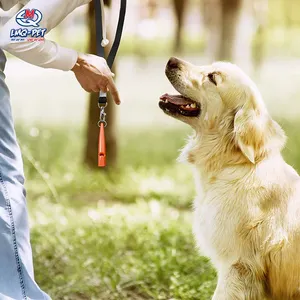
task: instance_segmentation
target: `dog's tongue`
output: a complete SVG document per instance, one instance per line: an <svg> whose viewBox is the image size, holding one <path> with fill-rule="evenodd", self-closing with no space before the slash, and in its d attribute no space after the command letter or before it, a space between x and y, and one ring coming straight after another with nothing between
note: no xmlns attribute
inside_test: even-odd
<svg viewBox="0 0 300 300"><path fill-rule="evenodd" d="M160 99L165 101L166 100L172 103L172 104L179 105L186 105L194 103L190 99L185 97L181 95L170 95L166 93L160 97Z"/></svg>

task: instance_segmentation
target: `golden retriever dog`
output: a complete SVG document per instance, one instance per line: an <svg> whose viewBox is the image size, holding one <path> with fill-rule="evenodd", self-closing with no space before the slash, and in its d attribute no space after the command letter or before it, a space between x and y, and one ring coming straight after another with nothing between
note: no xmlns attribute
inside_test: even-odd
<svg viewBox="0 0 300 300"><path fill-rule="evenodd" d="M182 160L187 161L194 166L197 195L194 204L194 232L198 246L204 255L210 258L218 273L218 283L212 300L262 300L266 299L281 300L300 299L300 182L298 173L283 160L281 152L286 140L283 130L269 115L261 95L253 81L240 69L231 63L217 62L210 65L198 67L177 58L171 58L166 67L166 75L173 86L180 94L175 96L167 94L160 97L159 106L165 113L190 125L194 130L194 134L180 156Z"/></svg>

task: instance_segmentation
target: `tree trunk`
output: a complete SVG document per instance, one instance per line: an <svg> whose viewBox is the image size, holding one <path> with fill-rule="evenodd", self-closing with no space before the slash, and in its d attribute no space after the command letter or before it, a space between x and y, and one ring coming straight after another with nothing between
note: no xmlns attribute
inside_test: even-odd
<svg viewBox="0 0 300 300"><path fill-rule="evenodd" d="M98 143L99 129L97 125L99 118L98 97L98 93L92 93L90 96L87 125L87 136L84 162L90 167L94 169L98 169ZM107 154L107 167L105 168L110 168L116 166L117 158L117 150L118 148L116 136L116 107L114 103L109 94L108 95L108 104L106 108L106 119L108 123L107 127L105 129L106 142ZM89 7L88 18L89 16L89 28L90 36L89 53L96 53L96 39L95 35L94 12L94 6L92 2ZM114 74L116 72L113 70Z"/></svg>
<svg viewBox="0 0 300 300"><path fill-rule="evenodd" d="M234 52L237 35L237 29L240 15L242 6L242 0L222 0L221 3L222 16L221 35L221 46L219 49L217 59L222 60L227 60L231 61L234 60Z"/></svg>
<svg viewBox="0 0 300 300"><path fill-rule="evenodd" d="M242 4L243 0L203 0L203 9L204 19L205 25L209 32L208 41L208 54L211 60L226 60L230 61L234 60L234 51L236 42L237 34L237 29L242 9Z"/></svg>
<svg viewBox="0 0 300 300"><path fill-rule="evenodd" d="M211 62L217 60L219 48L221 47L221 37L222 15L221 0L202 0L202 13L205 31L207 32L206 43L206 55Z"/></svg>
<svg viewBox="0 0 300 300"><path fill-rule="evenodd" d="M184 18L185 12L187 5L188 0L173 0L173 4L175 12L176 22L176 30L174 44L174 49L175 53L179 53L182 51L182 47L183 43L182 36L184 22Z"/></svg>
<svg viewBox="0 0 300 300"><path fill-rule="evenodd" d="M266 27L268 7L268 0L203 0L202 14L204 20L204 24L208 33L207 44L207 55L210 61L218 60L222 60L234 62L241 66L245 71L250 73L254 70L259 71L264 56L264 52L266 37Z"/></svg>

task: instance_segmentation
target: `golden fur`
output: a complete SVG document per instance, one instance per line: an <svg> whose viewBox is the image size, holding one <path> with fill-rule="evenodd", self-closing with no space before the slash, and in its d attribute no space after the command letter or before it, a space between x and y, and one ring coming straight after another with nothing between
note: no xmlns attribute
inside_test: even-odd
<svg viewBox="0 0 300 300"><path fill-rule="evenodd" d="M173 86L183 95L199 103L202 110L199 117L173 116L191 125L196 132L182 152L180 159L189 161L194 167L197 195L194 204L194 232L200 251L210 258L218 273L218 284L212 300L292 300L300 299L300 181L297 172L285 162L281 155L281 151L285 143L285 136L283 130L269 115L260 93L253 81L236 66L229 63L219 62L206 66L198 67L179 59L177 68L167 68L166 73ZM208 78L213 75L213 81Z"/></svg>

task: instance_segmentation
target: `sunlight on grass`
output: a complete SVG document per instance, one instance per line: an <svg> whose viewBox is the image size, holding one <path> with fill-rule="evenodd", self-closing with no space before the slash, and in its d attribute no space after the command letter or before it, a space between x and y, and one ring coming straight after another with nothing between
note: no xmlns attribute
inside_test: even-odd
<svg viewBox="0 0 300 300"><path fill-rule="evenodd" d="M163 178L160 178L152 176L153 177L144 178L140 183L140 193L144 193L155 192L159 193L170 192L173 190L174 190L175 186L176 185L174 181L167 177Z"/></svg>
<svg viewBox="0 0 300 300"><path fill-rule="evenodd" d="M202 258L197 255L191 233L190 212L179 212L175 209L164 205L156 201L146 202L141 201L131 205L116 204L108 205L104 202L100 202L95 205L76 210L61 204L54 204L44 199L32 204L32 238L36 268L37 279L51 295L55 299L85 299L86 294L88 299L171 299L209 299L215 285L215 274L207 260ZM38 210L43 206L43 211ZM47 272L43 272L46 266Z"/></svg>

